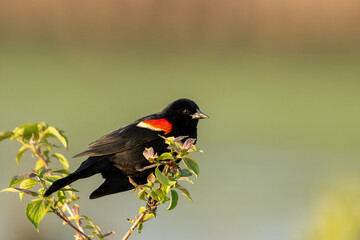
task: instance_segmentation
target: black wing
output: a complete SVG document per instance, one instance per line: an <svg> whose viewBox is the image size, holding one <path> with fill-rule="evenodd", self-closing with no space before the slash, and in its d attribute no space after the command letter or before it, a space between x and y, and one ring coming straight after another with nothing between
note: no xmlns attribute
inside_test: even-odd
<svg viewBox="0 0 360 240"><path fill-rule="evenodd" d="M74 156L75 157L79 157L88 156L86 157L95 156L101 156L113 154L123 152L136 147L155 141L159 139L159 134L165 134L161 131L154 131L136 126L140 122L149 119L154 119L155 117L153 114L144 118L138 120L131 124L119 129L109 133L103 136L94 142L90 144L89 149Z"/></svg>

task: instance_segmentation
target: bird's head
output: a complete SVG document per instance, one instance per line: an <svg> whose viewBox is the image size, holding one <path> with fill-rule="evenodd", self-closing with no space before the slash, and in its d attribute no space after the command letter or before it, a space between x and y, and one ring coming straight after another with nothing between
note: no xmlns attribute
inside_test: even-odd
<svg viewBox="0 0 360 240"><path fill-rule="evenodd" d="M196 103L192 100L183 98L184 99L179 99L169 104L162 112L165 118L174 123L181 125L197 125L199 119L205 119L210 117L208 116L202 112L200 110Z"/></svg>

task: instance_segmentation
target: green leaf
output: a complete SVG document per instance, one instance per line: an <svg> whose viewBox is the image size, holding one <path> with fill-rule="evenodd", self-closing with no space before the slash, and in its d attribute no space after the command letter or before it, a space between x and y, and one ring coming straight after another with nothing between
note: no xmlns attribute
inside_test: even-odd
<svg viewBox="0 0 360 240"><path fill-rule="evenodd" d="M188 198L191 202L193 202L192 197L191 199L190 194L188 190L184 187L178 184L176 187L176 188L180 190L184 196Z"/></svg>
<svg viewBox="0 0 360 240"><path fill-rule="evenodd" d="M46 177L43 179L51 183L55 182L55 181L60 179L64 177L57 175L53 175L51 176Z"/></svg>
<svg viewBox="0 0 360 240"><path fill-rule="evenodd" d="M144 206L143 206L139 208L139 214L140 214L146 211L146 207Z"/></svg>
<svg viewBox="0 0 360 240"><path fill-rule="evenodd" d="M156 190L152 192L153 196L153 197L156 201L160 201L161 203L165 203L168 199L162 190Z"/></svg>
<svg viewBox="0 0 360 240"><path fill-rule="evenodd" d="M44 122L40 122L42 123L38 123L37 126L39 131L42 132L46 129L48 125Z"/></svg>
<svg viewBox="0 0 360 240"><path fill-rule="evenodd" d="M25 151L29 149L29 145L25 144L22 146L21 147L16 155L16 160L17 164L20 164L21 157L22 157L25 152Z"/></svg>
<svg viewBox="0 0 360 240"><path fill-rule="evenodd" d="M36 141L39 137L39 130L37 126L37 124L31 123L27 123L29 124L25 124L21 127L24 129L23 134L23 138L27 140L29 140L33 137Z"/></svg>
<svg viewBox="0 0 360 240"><path fill-rule="evenodd" d="M62 131L55 128L56 127L49 126L44 132L44 136L47 137L46 135L51 135L57 137L67 150L68 143L67 138L63 135Z"/></svg>
<svg viewBox="0 0 360 240"><path fill-rule="evenodd" d="M189 170L185 169L181 169L181 177L187 177L192 176L192 174Z"/></svg>
<svg viewBox="0 0 360 240"><path fill-rule="evenodd" d="M174 159L174 157L170 152L166 152L162 154L157 158L158 161L167 160Z"/></svg>
<svg viewBox="0 0 360 240"><path fill-rule="evenodd" d="M165 185L172 186L176 184L178 182L170 180L168 177L167 177L160 171L158 167L155 170L155 175L158 180L160 183Z"/></svg>
<svg viewBox="0 0 360 240"><path fill-rule="evenodd" d="M0 132L0 141L5 140L3 139L10 138L13 134L13 132L9 131L4 131L6 132Z"/></svg>
<svg viewBox="0 0 360 240"><path fill-rule="evenodd" d="M37 180L33 179L27 179L25 180L20 183L20 188L24 190L24 189L28 189L28 190L33 188L35 185L39 183ZM25 195L25 192L19 192L20 201L23 202L23 199Z"/></svg>
<svg viewBox="0 0 360 240"><path fill-rule="evenodd" d="M50 172L57 173L64 174L67 175L71 173L67 170L65 169L64 169L56 169L58 170L53 170Z"/></svg>
<svg viewBox="0 0 360 240"><path fill-rule="evenodd" d="M136 222L132 219L127 218L127 221L131 223L135 223Z"/></svg>
<svg viewBox="0 0 360 240"><path fill-rule="evenodd" d="M47 212L51 205L51 202L47 200L41 199L37 199L27 205L26 212L26 216L35 227L37 231L39 231L38 226L38 225L43 218Z"/></svg>
<svg viewBox="0 0 360 240"><path fill-rule="evenodd" d="M6 188L0 191L1 192L12 192L19 193L20 191L14 188Z"/></svg>
<svg viewBox="0 0 360 240"><path fill-rule="evenodd" d="M69 164L67 160L63 155L59 153L56 153L52 155L53 157L57 158L66 170L70 169L69 168Z"/></svg>
<svg viewBox="0 0 360 240"><path fill-rule="evenodd" d="M36 160L35 166L35 170L39 170L40 168L44 167L43 161L40 159L37 161Z"/></svg>
<svg viewBox="0 0 360 240"><path fill-rule="evenodd" d="M143 224L141 222L138 226L138 233L142 233L141 232L143 228Z"/></svg>
<svg viewBox="0 0 360 240"><path fill-rule="evenodd" d="M161 189L165 196L167 196L167 195L170 190L170 186L166 185L161 185Z"/></svg>
<svg viewBox="0 0 360 240"><path fill-rule="evenodd" d="M175 190L171 190L170 201L169 208L168 206L167 210L171 210L175 208L177 204L178 200L178 195L176 191Z"/></svg>
<svg viewBox="0 0 360 240"><path fill-rule="evenodd" d="M14 187L16 188L7 188L0 191L1 192L10 192L23 193L28 194L33 196L37 196L39 195L38 193L27 189L18 188Z"/></svg>
<svg viewBox="0 0 360 240"><path fill-rule="evenodd" d="M146 213L143 219L143 222L147 221L152 218L157 216L153 213L148 213L147 215Z"/></svg>
<svg viewBox="0 0 360 240"><path fill-rule="evenodd" d="M24 180L22 183L21 181L20 188L25 189L31 189L40 182L36 181L38 180L32 179L28 179Z"/></svg>
<svg viewBox="0 0 360 240"><path fill-rule="evenodd" d="M198 177L199 171L199 167L196 161L189 156L183 156L183 158L182 158L185 164L188 169L189 170L194 173L196 177Z"/></svg>
<svg viewBox="0 0 360 240"><path fill-rule="evenodd" d="M36 176L34 173L26 173L21 175L15 176L11 179L10 185L9 183L9 188L10 188L20 183L26 179L32 178Z"/></svg>
<svg viewBox="0 0 360 240"><path fill-rule="evenodd" d="M146 192L147 188L144 188L138 192L138 199L146 201L145 195L146 197Z"/></svg>

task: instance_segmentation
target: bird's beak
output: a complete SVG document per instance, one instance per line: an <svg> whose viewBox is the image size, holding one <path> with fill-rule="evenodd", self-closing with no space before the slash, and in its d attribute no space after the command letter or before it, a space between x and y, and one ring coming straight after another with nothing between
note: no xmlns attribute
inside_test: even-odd
<svg viewBox="0 0 360 240"><path fill-rule="evenodd" d="M192 115L192 119L205 119L210 117L199 110L196 111L198 112L196 112Z"/></svg>

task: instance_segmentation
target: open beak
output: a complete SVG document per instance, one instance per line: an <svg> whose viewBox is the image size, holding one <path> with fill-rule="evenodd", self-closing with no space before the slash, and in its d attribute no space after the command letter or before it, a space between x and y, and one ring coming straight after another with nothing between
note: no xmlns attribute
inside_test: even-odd
<svg viewBox="0 0 360 240"><path fill-rule="evenodd" d="M197 112L192 115L192 119L205 119L210 117L199 110L197 110Z"/></svg>

